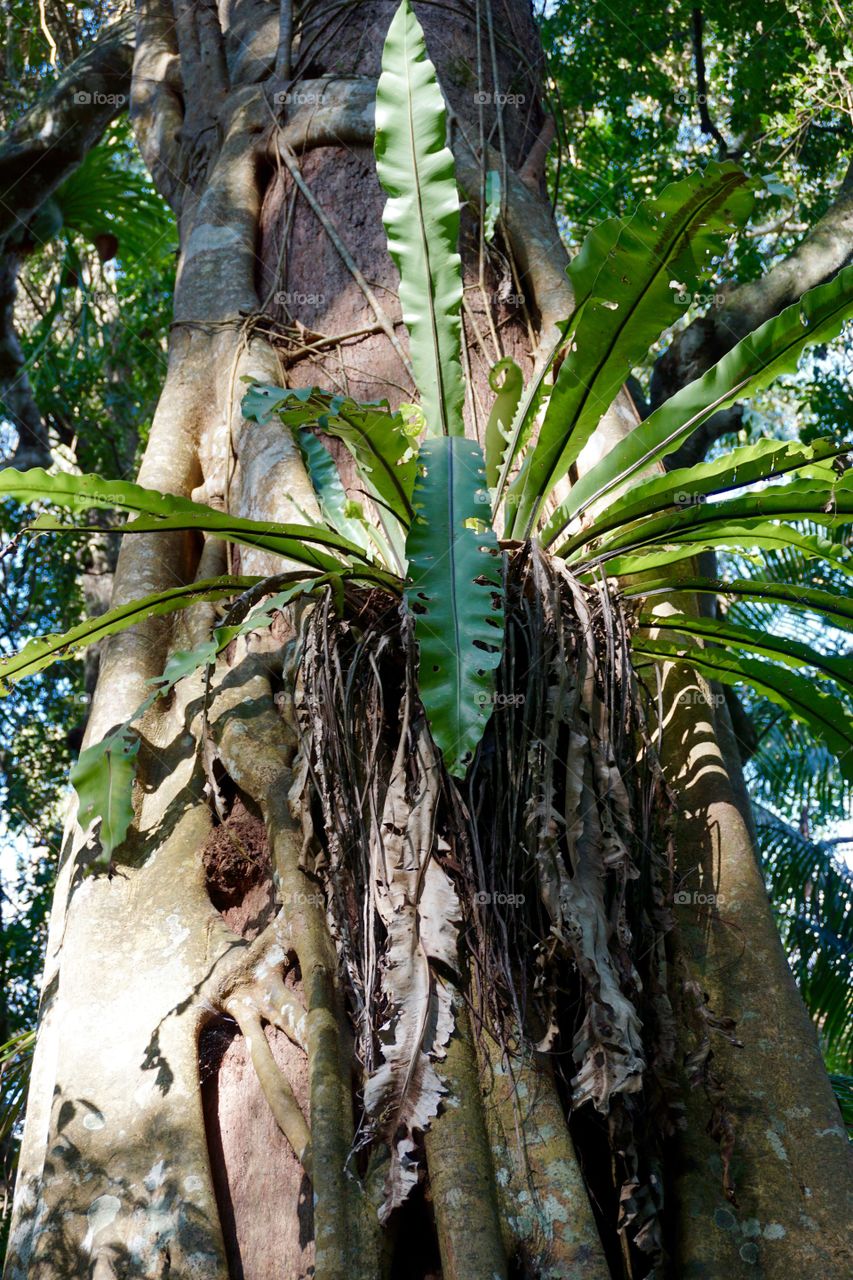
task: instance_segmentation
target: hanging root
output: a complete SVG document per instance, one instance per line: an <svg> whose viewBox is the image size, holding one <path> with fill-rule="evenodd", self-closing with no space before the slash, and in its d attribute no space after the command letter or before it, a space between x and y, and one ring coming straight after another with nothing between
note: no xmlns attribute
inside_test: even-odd
<svg viewBox="0 0 853 1280"><path fill-rule="evenodd" d="M263 1028L263 1021L283 1031L294 1044L307 1051L307 1013L300 1001L285 985L280 970L285 959L283 917L281 912L247 948L236 950L237 962L226 966L227 977L218 976L217 1006L236 1021L244 1038L261 1087L277 1123L309 1177L313 1171L309 1128L289 1083L273 1056Z"/></svg>
<svg viewBox="0 0 853 1280"><path fill-rule="evenodd" d="M453 1257L466 1243L454 1226L453 1205L467 1186L508 1186L525 1211L513 1213L504 1243L489 1229L485 1248L514 1261L525 1275L556 1275L570 1264L587 1276L607 1274L584 1181L601 1223L621 1229L625 1265L640 1277L662 1260L660 1146L679 1119L673 1088L675 1043L667 987L672 805L648 738L628 648L630 620L604 586L582 587L562 564L530 546L515 554L507 570L507 633L492 719L463 789L441 768L416 691L416 649L409 618L380 593L348 592L342 611L327 597L305 618L299 643L296 712L302 742L291 801L303 824L302 868L324 884L328 919L344 981L364 1093L353 1158L365 1147L392 1153L378 1208L384 1221L423 1175L423 1131L446 1277L464 1274ZM472 1005L482 1084L488 1089L489 1143L469 1142L461 1162L457 1035L452 1039L454 988ZM580 1147L583 1177L567 1127L570 1118ZM469 1132L487 1132L478 1089L479 1121Z"/></svg>

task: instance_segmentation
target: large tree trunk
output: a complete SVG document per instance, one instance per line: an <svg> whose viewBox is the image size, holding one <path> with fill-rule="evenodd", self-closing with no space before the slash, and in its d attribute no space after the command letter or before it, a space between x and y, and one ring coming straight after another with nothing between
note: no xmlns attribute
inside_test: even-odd
<svg viewBox="0 0 853 1280"><path fill-rule="evenodd" d="M466 991L455 997L456 1030L440 1070L450 1097L425 1137L427 1179L384 1227L377 1216L388 1159L377 1146L365 1164L351 1155L355 1123L350 1034L335 949L315 881L303 869L303 829L288 807L297 743L292 720L281 712L281 634L243 650L218 672L208 718L231 811L215 820L195 746L201 733L202 686L188 682L144 717L133 832L114 875L83 876L84 838L70 818L51 925L39 1029L6 1280L125 1276L272 1280L443 1276L445 1280L646 1274L639 1249L616 1235L620 1190L609 1164L620 1137L582 1119L570 1136L558 1055L502 1053L472 1025ZM168 374L139 479L150 487L193 496L241 515L286 522L316 505L295 444L281 425L247 422L240 411L244 377L345 390L359 399L413 398L393 268L386 253L371 146L373 93L392 4L304 5L289 42L290 8L255 0L140 3L132 104L142 156L179 217L181 246ZM847 1275L841 1243L844 1138L812 1033L790 982L739 809L701 708L685 701L665 738L683 810L681 865L721 875L729 919L704 930L691 918L673 987L687 998L694 961L722 1014L744 1017L741 1057L710 1102L699 1092L657 1184L679 1208L664 1210L676 1275ZM559 241L541 187L545 124L538 94L539 46L526 0L470 9L417 5L450 109L459 180L469 201L462 219L469 433L482 434L489 406L488 367L511 354L527 372L571 303ZM87 736L90 743L135 710L172 651L202 638L211 616L201 605L172 624L156 619L113 641L104 656ZM115 603L217 571L220 551L178 535L127 540L116 572ZM740 1111L738 1205L726 1202L716 1149L704 1126ZM485 168L504 172L503 231L494 250L483 248L478 215ZM282 568L271 554L243 550L240 569L263 574ZM632 416L620 401L602 430L629 430ZM768 1036L784 1045L784 1061L770 1060ZM685 1014L681 1051L693 1047ZM740 964L746 934L758 940Z"/></svg>

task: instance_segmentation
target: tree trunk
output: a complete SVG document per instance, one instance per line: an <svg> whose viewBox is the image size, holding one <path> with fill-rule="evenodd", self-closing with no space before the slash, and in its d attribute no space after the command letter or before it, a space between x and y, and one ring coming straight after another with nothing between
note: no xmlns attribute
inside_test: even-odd
<svg viewBox="0 0 853 1280"><path fill-rule="evenodd" d="M616 1218L626 1182L609 1165L627 1162L614 1121L566 1120L565 1075L559 1059L484 1036L464 975L453 995L456 1028L438 1072L448 1093L425 1139L425 1174L403 1207L380 1223L388 1150L353 1154L359 1117L347 1000L317 881L305 871L303 826L288 806L298 745L281 664L288 635L273 631L269 640L240 648L218 669L208 716L227 807L216 818L196 747L202 735L202 683L188 679L144 716L132 832L113 875L85 876L86 840L70 815L52 919L6 1280L126 1277L269 1280L444 1276L444 1280L651 1274L624 1208L620 1240ZM278 422L260 425L242 418L243 378L345 391L359 399L413 399L394 271L386 252L372 151L372 102L392 3L306 4L296 14L260 0L143 0L138 11L132 106L142 156L179 219L181 246L168 372L139 478L148 487L195 497L239 515L286 522L316 508L296 445ZM737 863L762 948L760 964L775 1026L785 1028L785 1060L767 1064L762 1011L742 1026L736 1105L746 1116L739 1156L750 1191L742 1222L727 1201L706 1123L724 1104L690 1101L689 1126L670 1147L657 1187L677 1200L682 1220L664 1210L676 1275L848 1274L838 1235L844 1154L813 1035L789 981L745 832L729 834L719 814L736 821L723 767L718 787L693 766L702 712L683 710L669 763L689 818L684 841ZM544 120L539 94L540 52L526 0L470 8L417 5L448 104L459 180L467 199L462 228L469 433L482 436L490 404L488 369L509 354L528 372L571 303L562 252L542 188ZM171 652L200 641L213 616L204 605L169 621L155 619L113 640L104 654L86 739L91 743L134 712ZM116 573L114 603L220 571L221 550L178 535L126 539ZM493 249L483 244L480 211L485 170L503 172L502 230ZM283 567L272 554L241 549L241 572L268 574ZM744 1014L743 984L756 982L754 957L734 982L730 1016ZM620 400L601 434L630 429L630 411ZM691 960L701 965L719 943L690 934ZM776 1137L752 1139L765 1118ZM697 774L709 795L693 802ZM681 1049L693 1048L685 1014ZM795 1156L788 1132L809 1149ZM672 989L690 987L680 969Z"/></svg>

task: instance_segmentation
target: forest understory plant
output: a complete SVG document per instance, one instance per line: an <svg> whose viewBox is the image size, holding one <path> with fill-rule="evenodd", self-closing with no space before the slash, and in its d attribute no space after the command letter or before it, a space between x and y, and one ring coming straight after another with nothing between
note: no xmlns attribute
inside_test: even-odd
<svg viewBox="0 0 853 1280"><path fill-rule="evenodd" d="M49 506L29 527L40 537L82 538L97 530L94 508L130 513L123 537L189 538L201 550L196 574L166 590L136 592L65 634L40 637L0 665L3 688L143 619L186 611L165 669L134 686L135 710L85 747L73 772L80 829L69 892L144 865L145 789L169 771L204 788L203 802L189 807L177 783L154 825L176 867L242 804L265 822L279 910L249 943L217 920L198 963L199 1026L224 1015L238 1023L266 1098L311 1187L317 1277L392 1275L402 1233L419 1214L436 1232L444 1278L659 1276L684 1263L677 1212L690 1203L669 1169L689 1108L703 1107L722 1197L736 1209L739 1123L718 1058L753 1032L710 1003L688 930L675 927L677 905L715 874L684 877L682 799L666 768L669 743L688 738L697 775L715 771L701 756L721 685L749 685L810 726L853 777L850 662L751 626L699 614L694 596L748 589L697 572L702 551L789 549L849 574L844 530L853 517L848 443L764 441L664 475L661 463L707 420L794 369L803 350L836 336L853 309L853 266L758 328L610 448L598 448L597 428L632 370L679 315L751 208L755 184L734 163L714 163L592 231L568 270L575 303L528 378L506 357L489 374L494 398L482 443L465 435L459 197L442 96L416 16L404 0L388 32L376 94L376 163L419 403L366 402L320 387L281 386L245 371L240 412L247 423L286 427L310 484L293 486L291 522L257 519L131 482L38 469L0 472L0 495ZM830 591L750 578L748 592L850 629L851 609ZM304 1060L309 1107L270 1050L262 1025L280 1028ZM39 1208L25 1189L9 1275L25 1275ZM133 1226L114 1236L103 1203L95 1215L114 1274L133 1264ZM163 1016L145 1052L161 1086L173 1068L158 1036L170 1016L167 981ZM690 926L708 932L720 917L714 902ZM54 1227L53 1251L75 1251Z"/></svg>

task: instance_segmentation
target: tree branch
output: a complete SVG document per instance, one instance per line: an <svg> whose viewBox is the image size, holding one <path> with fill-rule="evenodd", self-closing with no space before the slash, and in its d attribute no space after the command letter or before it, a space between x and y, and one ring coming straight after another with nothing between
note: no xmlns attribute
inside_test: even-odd
<svg viewBox="0 0 853 1280"><path fill-rule="evenodd" d="M25 365L25 359L14 325L14 311L17 288L18 257L14 253L0 253L0 409L18 432L18 444L11 458L0 463L0 467L13 466L21 470L51 464L47 430L35 400Z"/></svg>
<svg viewBox="0 0 853 1280"><path fill-rule="evenodd" d="M125 17L111 26L65 70L49 94L17 121L0 142L0 188L4 192L0 205L0 245L15 237L16 230L23 230L33 214L72 172L101 137L108 124L128 106L134 35L133 19Z"/></svg>
<svg viewBox="0 0 853 1280"><path fill-rule="evenodd" d="M19 257L15 246L31 247L30 221L99 140L110 121L124 110L128 101L133 50L133 20L126 17L105 30L99 38L65 70L48 95L20 118L0 141L0 313L0 406L20 436L13 459L3 464L23 468L50 464L48 433L34 397L14 323Z"/></svg>
<svg viewBox="0 0 853 1280"><path fill-rule="evenodd" d="M176 212L179 208L184 185L184 165L180 140L183 111L182 81L172 5L164 0L139 0L136 19L135 44L130 115L140 153L160 194Z"/></svg>
<svg viewBox="0 0 853 1280"><path fill-rule="evenodd" d="M692 37L697 86L697 99L701 128L704 133L713 137L718 145L721 159L725 159L729 153L729 147L724 137L712 120L708 108L708 92L703 45L703 14L701 8L693 8L692 13Z"/></svg>

